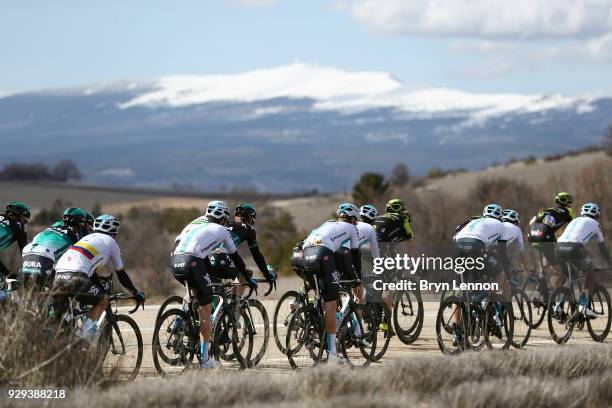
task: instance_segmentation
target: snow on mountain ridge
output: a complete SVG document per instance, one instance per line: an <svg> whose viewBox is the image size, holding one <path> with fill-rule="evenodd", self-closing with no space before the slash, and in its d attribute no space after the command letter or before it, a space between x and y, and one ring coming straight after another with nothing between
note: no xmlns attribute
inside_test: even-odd
<svg viewBox="0 0 612 408"><path fill-rule="evenodd" d="M315 100L314 108L320 110L332 110L350 112L357 112L375 108L392 108L400 111L426 116L448 113L458 113L467 116L470 123L510 113L535 113L556 110L574 109L578 113L591 112L594 108L595 97L570 97L558 94L476 94L445 88L433 88L417 90L410 89L386 72L351 72L338 69L296 62L290 65L226 75L180 75L163 77L152 83L150 88L132 99L119 105L121 109L162 106L181 107L217 101L251 102L279 98L307 98ZM264 114L275 114L273 110Z"/></svg>

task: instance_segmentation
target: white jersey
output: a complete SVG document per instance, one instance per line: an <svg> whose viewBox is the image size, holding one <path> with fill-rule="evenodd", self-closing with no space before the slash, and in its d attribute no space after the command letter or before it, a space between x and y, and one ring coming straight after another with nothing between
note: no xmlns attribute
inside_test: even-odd
<svg viewBox="0 0 612 408"><path fill-rule="evenodd" d="M123 269L123 264L119 247L114 238L106 234L95 232L86 236L69 248L61 257L56 265L56 272L79 272L84 273L91 277L96 270L104 268L111 261L116 271Z"/></svg>
<svg viewBox="0 0 612 408"><path fill-rule="evenodd" d="M372 225L364 222L358 221L357 226L358 233L359 237L359 245L361 250L367 250L371 252L373 258L377 258L381 256L380 255L376 233ZM343 245L350 248L349 244L351 243L347 242Z"/></svg>
<svg viewBox="0 0 612 408"><path fill-rule="evenodd" d="M599 222L591 217L585 216L581 216L574 219L568 224L563 233L558 239L557 242L563 242L582 243L595 242L600 243L604 242L604 239Z"/></svg>
<svg viewBox="0 0 612 408"><path fill-rule="evenodd" d="M210 255L215 250L223 245L228 253L232 254L236 252L236 248L232 239L225 227L219 224L206 221L195 225L192 223L187 225L177 239L180 240L174 251L175 256L185 254L204 259Z"/></svg>
<svg viewBox="0 0 612 408"><path fill-rule="evenodd" d="M342 221L332 221L334 220L326 222L311 232L305 240L304 243L304 247L315 246L321 245L326 247L336 253L340 248L346 244L349 249L359 249L359 234L356 226L350 223Z"/></svg>
<svg viewBox="0 0 612 408"><path fill-rule="evenodd" d="M525 250L523 236L521 229L516 225L510 222L502 222L505 232L502 236L501 240L507 241L507 248L512 252L516 252L521 253Z"/></svg>
<svg viewBox="0 0 612 408"><path fill-rule="evenodd" d="M471 221L466 225L455 235L455 239L467 238L479 240L486 244L491 244L503 239L506 232L504 225L501 221L493 218L483 217Z"/></svg>

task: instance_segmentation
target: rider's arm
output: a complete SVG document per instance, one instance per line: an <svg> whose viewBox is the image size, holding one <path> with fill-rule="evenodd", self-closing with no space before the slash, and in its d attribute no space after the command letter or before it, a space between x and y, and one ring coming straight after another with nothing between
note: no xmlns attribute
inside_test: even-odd
<svg viewBox="0 0 612 408"><path fill-rule="evenodd" d="M117 277L122 286L130 291L130 293L135 294L138 292L138 291L127 274L124 269L121 269L116 271Z"/></svg>
<svg viewBox="0 0 612 408"><path fill-rule="evenodd" d="M255 229L251 229L251 233L247 238L247 243L253 258L260 271L266 279L269 279L270 277L268 272L267 263L263 255L260 250L257 242Z"/></svg>
<svg viewBox="0 0 612 408"><path fill-rule="evenodd" d="M375 258L379 258L380 254L377 237L376 233L374 229L371 229L369 235L368 239L371 251L372 257Z"/></svg>
<svg viewBox="0 0 612 408"><path fill-rule="evenodd" d="M357 227L353 226L350 237L350 246L351 250L352 262L354 270L358 277L362 276L361 275L361 259L359 247L359 236Z"/></svg>
<svg viewBox="0 0 612 408"><path fill-rule="evenodd" d="M237 249L228 231L225 231L225 236L223 239L223 245L227 251L231 260L233 261L237 269L244 277L248 279L248 276L246 270L246 266L244 262L238 253Z"/></svg>
<svg viewBox="0 0 612 408"><path fill-rule="evenodd" d="M20 250L20 252L22 252L24 247L27 245L27 234L25 230L25 227L19 223L18 224L14 229L13 234L14 238L18 245Z"/></svg>
<svg viewBox="0 0 612 408"><path fill-rule="evenodd" d="M605 244L605 242L602 231L600 226L596 234L596 238L598 242L599 248L601 255L604 259L610 268L611 266L612 268L612 261L609 250Z"/></svg>
<svg viewBox="0 0 612 408"><path fill-rule="evenodd" d="M410 240L414 238L414 234L412 230L410 222L411 222L411 219L409 215L406 215L404 218L404 222L403 224L404 230L406 234L407 238L407 240Z"/></svg>

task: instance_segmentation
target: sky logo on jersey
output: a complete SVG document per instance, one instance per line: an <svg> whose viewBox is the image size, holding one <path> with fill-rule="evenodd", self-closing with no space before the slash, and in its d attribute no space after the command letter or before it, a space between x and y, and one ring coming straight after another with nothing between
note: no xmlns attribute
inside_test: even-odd
<svg viewBox="0 0 612 408"><path fill-rule="evenodd" d="M98 255L98 251L92 246L84 242L79 242L71 247L70 249L74 250L80 253L86 257L91 260L92 259L96 256Z"/></svg>

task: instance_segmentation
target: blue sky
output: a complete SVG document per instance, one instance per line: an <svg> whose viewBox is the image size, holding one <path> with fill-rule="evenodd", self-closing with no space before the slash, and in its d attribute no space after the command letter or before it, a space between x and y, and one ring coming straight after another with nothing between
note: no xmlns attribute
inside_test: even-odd
<svg viewBox="0 0 612 408"><path fill-rule="evenodd" d="M389 72L410 87L447 87L471 92L554 93L576 94L595 93L612 94L612 1L573 0L516 0L512 2L497 0L224 0L180 0L34 1L23 0L18 2L2 2L0 8L0 94L54 87L75 86L127 79L151 78L163 75L233 73L288 64L296 60L350 70L373 70Z"/></svg>

